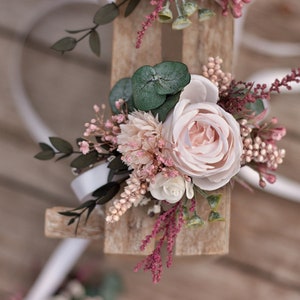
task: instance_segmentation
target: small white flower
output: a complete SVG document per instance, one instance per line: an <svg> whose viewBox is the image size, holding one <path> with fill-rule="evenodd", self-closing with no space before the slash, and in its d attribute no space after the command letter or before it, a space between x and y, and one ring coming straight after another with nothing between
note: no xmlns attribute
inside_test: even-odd
<svg viewBox="0 0 300 300"><path fill-rule="evenodd" d="M155 199L160 200L164 200L170 203L175 203L182 199L185 193L190 200L194 195L192 182L187 182L182 176L170 177L165 177L162 173L158 173L155 177L153 182L149 183L149 190L151 194Z"/></svg>

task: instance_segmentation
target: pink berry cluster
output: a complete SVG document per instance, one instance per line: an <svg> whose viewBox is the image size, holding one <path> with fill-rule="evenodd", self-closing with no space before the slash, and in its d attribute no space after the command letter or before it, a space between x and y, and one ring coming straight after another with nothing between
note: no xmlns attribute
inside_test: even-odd
<svg viewBox="0 0 300 300"><path fill-rule="evenodd" d="M223 92L227 90L232 80L232 74L223 72L221 68L223 61L220 57L209 57L208 59L208 63L202 67L203 75L203 76L207 78L211 81L219 88L220 92Z"/></svg>
<svg viewBox="0 0 300 300"><path fill-rule="evenodd" d="M285 149L279 149L274 141L281 139L285 134L285 129L281 127L281 132L280 136L277 132L278 132L279 128L271 128L270 123L266 123L261 126L261 133L259 128L253 128L253 124L252 124L245 119L240 119L239 122L240 126L243 145L243 154L241 160L242 165L248 165L252 167L257 170L260 175L260 181L259 183L261 187L265 186L265 179L270 183L274 183L277 177L269 172L271 172L276 170L278 166L282 163L285 156ZM276 131L276 136L273 135ZM267 136L270 138L263 138ZM272 121L271 124L275 124Z"/></svg>

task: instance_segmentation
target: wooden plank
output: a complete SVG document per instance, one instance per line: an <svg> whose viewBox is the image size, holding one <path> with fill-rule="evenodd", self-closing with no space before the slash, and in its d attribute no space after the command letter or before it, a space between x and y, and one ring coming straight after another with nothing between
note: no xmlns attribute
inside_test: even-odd
<svg viewBox="0 0 300 300"><path fill-rule="evenodd" d="M231 71L233 51L233 19L230 17L224 18L214 17L207 21L200 23L197 20L195 15L194 17L193 24L188 28L183 31L183 38L182 61L188 66L191 73L202 74L202 66L207 63L208 57L213 57L220 56L224 62L224 71ZM222 204L220 207L220 213L225 218L225 222L214 222L203 227L191 229L183 228L178 237L176 243L176 255L217 254L226 254L229 250L230 207L231 197L229 185L219 191L222 195ZM207 219L209 212L209 207L201 197L197 201L197 205L196 209L199 215ZM220 14L220 6L210 1L201 1L202 7L210 8Z"/></svg>
<svg viewBox="0 0 300 300"><path fill-rule="evenodd" d="M67 211L73 208L61 207L55 207L46 210L45 217L45 233L46 237L55 238L81 238L85 239L98 240L103 238L104 228L104 222L103 213L100 209L96 209L90 216L86 223L85 220L86 214L83 214L78 226L77 232L76 233L77 221L75 221L72 225L68 225L70 218L59 214L59 212Z"/></svg>
<svg viewBox="0 0 300 300"><path fill-rule="evenodd" d="M135 70L144 65L153 65L161 62L161 30L160 26L157 22L147 31L140 49L135 49L136 31L141 28L141 23L145 20L142 18L152 11L148 1L141 1L136 10L128 18L119 17L114 21L113 40L112 70L111 81L111 85L114 85L119 79L132 76ZM145 208L137 207L130 210L122 217L120 221L114 224L105 223L105 231L104 252L114 254L130 254L145 255L152 252L153 247L149 247L142 252L140 251L139 246L144 237L150 233L154 220L146 217ZM124 11L120 12L123 16Z"/></svg>
<svg viewBox="0 0 300 300"><path fill-rule="evenodd" d="M219 221L211 223L206 223L203 227L189 228L183 227L176 240L175 255L190 255L211 254L209 255L218 254L226 254L229 250L229 239L230 217L231 189L230 185L226 185L225 187L214 192L222 194L222 199L218 210L225 221ZM197 200L196 210L198 214L206 221L211 210L206 200L200 197Z"/></svg>

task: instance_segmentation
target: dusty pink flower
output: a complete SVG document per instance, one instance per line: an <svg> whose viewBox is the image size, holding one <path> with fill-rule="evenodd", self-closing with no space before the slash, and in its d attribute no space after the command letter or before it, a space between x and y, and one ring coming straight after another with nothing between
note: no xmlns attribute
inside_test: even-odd
<svg viewBox="0 0 300 300"><path fill-rule="evenodd" d="M161 139L162 125L152 114L144 112L136 111L128 115L128 123L120 125L121 132L118 136L118 145L119 143L118 151L123 154L123 159L126 164L134 169L142 165L152 164L156 150Z"/></svg>
<svg viewBox="0 0 300 300"><path fill-rule="evenodd" d="M232 115L226 112L215 103L195 103L188 99L182 99L175 107L172 114L164 125L164 131L165 139L170 142L170 156L173 158L175 167L184 174L190 176L194 184L204 190L214 190L223 186L235 175L237 174L240 168L240 158L242 154L243 146L241 141L239 125Z"/></svg>
<svg viewBox="0 0 300 300"><path fill-rule="evenodd" d="M80 150L84 155L88 153L89 153L89 143L86 141L82 141L78 144L80 145Z"/></svg>

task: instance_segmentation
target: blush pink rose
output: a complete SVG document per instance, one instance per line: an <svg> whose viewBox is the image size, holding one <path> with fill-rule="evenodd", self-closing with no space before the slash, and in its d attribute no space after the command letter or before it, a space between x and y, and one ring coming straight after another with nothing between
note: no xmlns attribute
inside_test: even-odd
<svg viewBox="0 0 300 300"><path fill-rule="evenodd" d="M164 124L163 130L165 138L169 143L169 153L172 158L177 169L183 173L191 177L193 184L204 190L214 190L223 186L228 183L230 179L238 173L240 169L240 159L243 147L240 135L240 129L239 125L232 115L228 113L215 103L217 99L216 95L206 91L213 91L212 82L206 82L201 89L192 84L186 87L173 111ZM198 94L206 90L205 97ZM202 75L196 78L201 80Z"/></svg>

